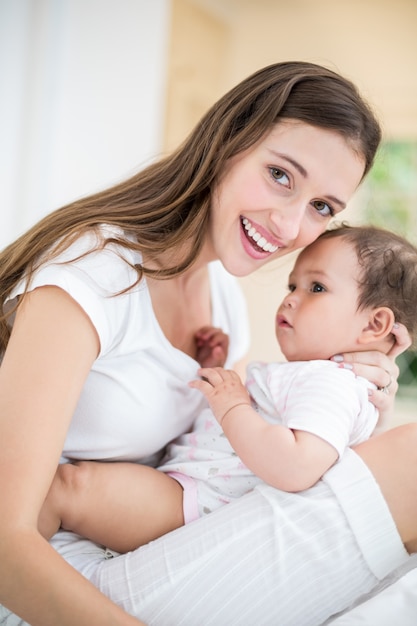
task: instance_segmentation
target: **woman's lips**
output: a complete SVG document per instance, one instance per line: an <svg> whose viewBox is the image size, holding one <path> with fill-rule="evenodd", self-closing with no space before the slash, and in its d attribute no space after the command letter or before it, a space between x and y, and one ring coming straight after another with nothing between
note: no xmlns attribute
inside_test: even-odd
<svg viewBox="0 0 417 626"><path fill-rule="evenodd" d="M249 241L255 250L265 253L272 254L282 247L276 240L273 240L271 236L262 229L263 233L258 225L256 228L247 218L243 217L242 216L241 221L246 237Z"/></svg>

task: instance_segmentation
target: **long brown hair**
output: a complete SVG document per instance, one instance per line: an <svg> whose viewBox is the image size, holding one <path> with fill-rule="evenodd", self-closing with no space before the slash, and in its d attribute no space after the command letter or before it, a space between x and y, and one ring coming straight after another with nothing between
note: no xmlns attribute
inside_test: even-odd
<svg viewBox="0 0 417 626"><path fill-rule="evenodd" d="M30 278L38 262L63 250L82 233L103 223L118 226L130 235L129 239L121 234L112 240L127 248L135 248L149 258L157 258L162 253L187 244L187 252L181 262L157 271L141 266L137 268L139 281L143 274L155 274L162 279L180 274L191 266L202 247L208 223L212 191L228 159L254 145L282 118L293 118L322 128L336 131L346 138L365 160L364 176L371 166L380 140L380 129L373 113L351 82L329 69L307 62L284 62L265 67L244 80L214 104L179 148L170 155L159 160L130 178L108 189L72 203L51 213L5 249L0 255L0 305L2 310L8 295L23 276ZM5 348L9 335L5 314L0 319L0 354Z"/></svg>

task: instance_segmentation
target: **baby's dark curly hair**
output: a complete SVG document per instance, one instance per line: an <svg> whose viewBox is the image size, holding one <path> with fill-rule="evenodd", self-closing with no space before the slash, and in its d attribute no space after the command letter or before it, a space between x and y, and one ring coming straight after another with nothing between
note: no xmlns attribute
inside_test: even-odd
<svg viewBox="0 0 417 626"><path fill-rule="evenodd" d="M372 226L350 226L342 224L324 232L318 239L340 237L352 244L357 256L361 271L359 281L358 309L373 308L383 306L388 307L393 311L396 321L405 325L415 346L417 337L417 248L404 238L387 230Z"/></svg>

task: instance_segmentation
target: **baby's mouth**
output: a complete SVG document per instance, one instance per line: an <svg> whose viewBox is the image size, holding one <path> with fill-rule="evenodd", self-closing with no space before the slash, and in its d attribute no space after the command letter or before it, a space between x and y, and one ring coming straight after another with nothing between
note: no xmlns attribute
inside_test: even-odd
<svg viewBox="0 0 417 626"><path fill-rule="evenodd" d="M252 246L262 252L272 253L276 252L279 248L279 246L273 244L267 240L265 236L261 235L255 228L247 218L240 218L245 231L246 237L249 239Z"/></svg>
<svg viewBox="0 0 417 626"><path fill-rule="evenodd" d="M285 317L286 316L280 315L278 315L277 318L277 326L281 328L292 328L292 326Z"/></svg>

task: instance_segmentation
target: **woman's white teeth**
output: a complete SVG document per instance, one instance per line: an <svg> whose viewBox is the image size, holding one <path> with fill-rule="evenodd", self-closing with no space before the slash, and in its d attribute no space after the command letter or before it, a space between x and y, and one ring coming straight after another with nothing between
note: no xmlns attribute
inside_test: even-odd
<svg viewBox="0 0 417 626"><path fill-rule="evenodd" d="M274 245L267 241L267 239L260 234L252 225L247 218L243 218L242 222L247 233L247 234L257 245L259 247L266 252L274 252L278 250L278 246Z"/></svg>

